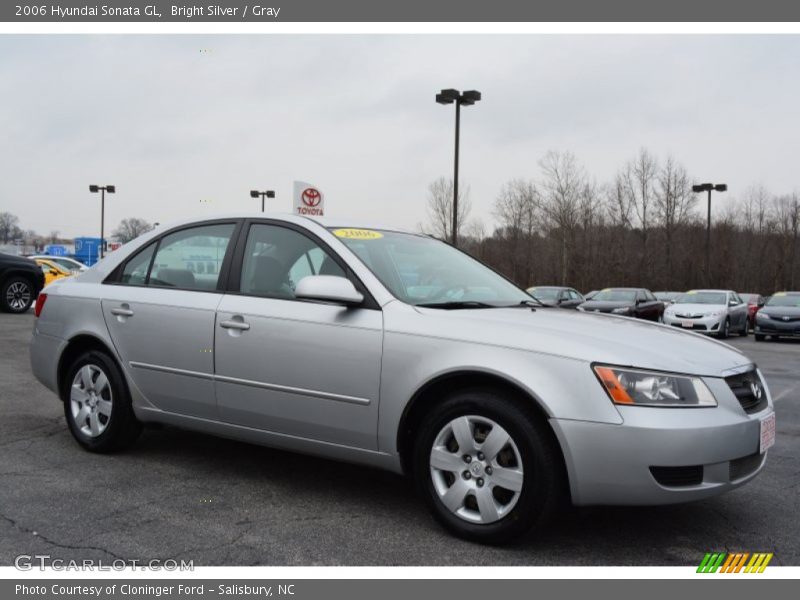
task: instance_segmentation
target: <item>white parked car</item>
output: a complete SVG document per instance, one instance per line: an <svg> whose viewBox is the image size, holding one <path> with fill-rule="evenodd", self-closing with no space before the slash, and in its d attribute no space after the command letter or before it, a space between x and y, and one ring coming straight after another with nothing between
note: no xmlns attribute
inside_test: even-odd
<svg viewBox="0 0 800 600"><path fill-rule="evenodd" d="M82 272L88 270L88 267L84 264L74 259L63 256L39 255L28 256L33 260L38 259L45 259L53 262L67 270L73 272Z"/></svg>
<svg viewBox="0 0 800 600"><path fill-rule="evenodd" d="M663 318L664 323L675 327L715 335L722 339L726 338L732 333L736 332L743 336L748 336L748 306L737 293L731 290L691 290L678 297L672 305L668 306L664 313Z"/></svg>

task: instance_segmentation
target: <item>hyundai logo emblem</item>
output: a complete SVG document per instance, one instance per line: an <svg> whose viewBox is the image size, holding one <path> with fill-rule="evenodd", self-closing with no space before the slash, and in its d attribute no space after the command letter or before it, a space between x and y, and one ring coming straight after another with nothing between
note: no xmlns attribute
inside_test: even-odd
<svg viewBox="0 0 800 600"><path fill-rule="evenodd" d="M750 388L752 393L756 400L760 400L763 394L763 390L758 382L752 381L754 382L750 382Z"/></svg>

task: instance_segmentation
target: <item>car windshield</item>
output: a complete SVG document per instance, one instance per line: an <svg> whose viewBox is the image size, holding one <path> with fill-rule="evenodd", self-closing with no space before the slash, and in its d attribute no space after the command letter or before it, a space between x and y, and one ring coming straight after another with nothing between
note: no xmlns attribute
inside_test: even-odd
<svg viewBox="0 0 800 600"><path fill-rule="evenodd" d="M554 301L557 300L559 293L559 288L545 287L534 287L527 290L529 294L540 300Z"/></svg>
<svg viewBox="0 0 800 600"><path fill-rule="evenodd" d="M726 294L723 292L705 292L691 291L679 297L676 301L677 304L699 304L722 305L726 304Z"/></svg>
<svg viewBox="0 0 800 600"><path fill-rule="evenodd" d="M594 295L591 299L593 301L627 302L632 302L635 300L636 290L613 289L605 289Z"/></svg>
<svg viewBox="0 0 800 600"><path fill-rule="evenodd" d="M766 305L773 307L793 307L800 308L800 293L789 294L783 293L777 293L770 298Z"/></svg>
<svg viewBox="0 0 800 600"><path fill-rule="evenodd" d="M475 259L443 242L421 235L370 229L335 228L331 231L367 266L395 297L407 303L415 305L439 305L443 307L469 304L491 306L515 306L525 302L533 302L531 296Z"/></svg>

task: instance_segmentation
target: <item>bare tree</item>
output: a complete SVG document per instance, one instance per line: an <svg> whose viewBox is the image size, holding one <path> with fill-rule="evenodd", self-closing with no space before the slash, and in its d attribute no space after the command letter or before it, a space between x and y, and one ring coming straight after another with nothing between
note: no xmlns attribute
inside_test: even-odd
<svg viewBox="0 0 800 600"><path fill-rule="evenodd" d="M148 222L139 218L126 218L121 221L118 227L114 230L112 235L117 238L120 242L124 244L153 229L153 226Z"/></svg>
<svg viewBox="0 0 800 600"><path fill-rule="evenodd" d="M691 183L685 168L672 157L668 157L666 161L658 171L655 193L655 221L662 227L665 242L664 247L666 270L667 287L673 288L673 250L676 230L689 221L692 216L692 210L696 202L696 198L691 188Z"/></svg>
<svg viewBox="0 0 800 600"><path fill-rule="evenodd" d="M60 231L58 230L52 230L49 235L48 241L52 244L57 244L59 240Z"/></svg>
<svg viewBox="0 0 800 600"><path fill-rule="evenodd" d="M575 231L580 224L580 211L581 195L587 184L587 177L585 171L572 153L549 151L539 163L543 176L542 183L543 211L552 227L557 230L560 241L560 281L563 286L567 284Z"/></svg>
<svg viewBox="0 0 800 600"><path fill-rule="evenodd" d="M537 215L539 204L539 193L534 182L516 179L503 185L494 205L494 214L499 222L499 235L508 242L507 254L509 261L509 268L504 270L514 279L521 281L532 278L533 239L538 220Z"/></svg>
<svg viewBox="0 0 800 600"><path fill-rule="evenodd" d="M624 189L628 197L628 201L636 218L636 224L639 229L641 240L640 268L639 270L640 276L648 277L651 272L652 263L649 259L648 246L650 228L652 216L652 206L654 199L654 184L656 179L658 167L655 157L646 149L641 148L635 158L626 163L623 172Z"/></svg>
<svg viewBox="0 0 800 600"><path fill-rule="evenodd" d="M19 225L18 227L19 220L17 216L8 212L0 212L0 238L2 238L4 244L7 244L17 236L19 231Z"/></svg>
<svg viewBox="0 0 800 600"><path fill-rule="evenodd" d="M453 180L440 177L431 183L428 188L428 197L427 210L430 229L423 227L431 235L443 240L449 240L452 236L453 200ZM459 181L458 212L458 236L460 237L470 213L471 209L471 203L469 199L469 188Z"/></svg>

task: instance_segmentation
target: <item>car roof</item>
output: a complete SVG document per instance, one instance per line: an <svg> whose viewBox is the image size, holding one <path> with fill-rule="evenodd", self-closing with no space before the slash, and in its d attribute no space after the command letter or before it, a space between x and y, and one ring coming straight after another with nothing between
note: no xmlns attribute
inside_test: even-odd
<svg viewBox="0 0 800 600"><path fill-rule="evenodd" d="M238 211L225 213L211 214L191 217L160 224L157 229L163 231L179 226L208 221L231 219L267 219L299 224L314 222L326 228L354 228L373 229L420 235L425 235L401 227L361 218L331 217L311 217L281 212L268 212Z"/></svg>
<svg viewBox="0 0 800 600"><path fill-rule="evenodd" d="M692 289L694 290L689 290L689 291L697 293L705 292L718 293L736 293L732 290L720 289Z"/></svg>

